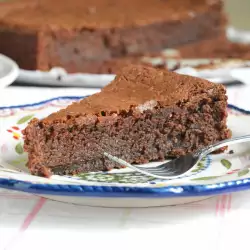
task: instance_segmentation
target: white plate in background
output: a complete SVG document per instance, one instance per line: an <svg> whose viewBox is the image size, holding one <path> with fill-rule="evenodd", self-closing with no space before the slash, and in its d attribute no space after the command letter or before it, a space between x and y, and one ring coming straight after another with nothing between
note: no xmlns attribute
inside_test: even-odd
<svg viewBox="0 0 250 250"><path fill-rule="evenodd" d="M17 80L26 84L40 86L46 85L49 86L80 87L91 88L102 88L114 79L115 75L113 74L96 74L78 73L70 74L66 72L63 68L54 68L48 72L42 71L21 70ZM239 59L230 59L226 60L218 59L167 59L166 64L167 68L172 68L176 65L180 64L181 67L175 72L185 74L202 78L209 80L216 83L221 83L225 84L230 83L236 80L232 77L231 72L234 69L242 68L250 66L250 61L243 60ZM146 59L149 60L154 64L163 60L160 58L156 58L152 59ZM204 68L193 68L198 65L204 65Z"/></svg>
<svg viewBox="0 0 250 250"><path fill-rule="evenodd" d="M39 85L44 86L42 85L55 86L75 87L98 88L102 88L114 79L115 75L109 74L96 74L78 73L70 74L66 72L63 68L56 67L47 72L38 70L34 71L30 70L25 70L21 69L17 80L26 84L33 85Z"/></svg>
<svg viewBox="0 0 250 250"><path fill-rule="evenodd" d="M231 71L231 74L233 78L242 82L247 85L250 85L250 67L246 68L243 68L235 69Z"/></svg>
<svg viewBox="0 0 250 250"><path fill-rule="evenodd" d="M9 85L14 82L17 78L19 74L19 68L17 64L11 59L4 55L0 54L0 89L5 87Z"/></svg>

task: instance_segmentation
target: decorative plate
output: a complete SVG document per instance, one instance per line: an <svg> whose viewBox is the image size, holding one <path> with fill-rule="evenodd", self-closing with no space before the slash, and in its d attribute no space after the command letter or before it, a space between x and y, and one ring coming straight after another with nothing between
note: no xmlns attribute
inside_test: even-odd
<svg viewBox="0 0 250 250"><path fill-rule="evenodd" d="M171 205L191 202L199 200L222 193L238 191L246 189L250 189L250 143L238 144L229 148L228 151L221 154L208 156L201 162L193 172L183 177L170 180L155 179L133 171L129 169L114 170L106 172L83 173L76 176L53 176L49 179L30 175L28 169L26 168L27 156L23 149L23 140L21 131L33 117L42 118L68 105L73 101L78 101L81 97L59 97L38 103L19 106L5 107L0 107L0 187L15 190L32 193L41 196L60 201L86 205L113 207L142 207ZM234 136L250 134L250 112L236 107L230 104L228 108L229 113L228 124ZM157 165L157 162L144 165L145 167Z"/></svg>
<svg viewBox="0 0 250 250"><path fill-rule="evenodd" d="M19 70L18 66L14 61L7 57L1 54L0 55L0 89L5 87L9 85L15 81L18 76L19 72Z"/></svg>

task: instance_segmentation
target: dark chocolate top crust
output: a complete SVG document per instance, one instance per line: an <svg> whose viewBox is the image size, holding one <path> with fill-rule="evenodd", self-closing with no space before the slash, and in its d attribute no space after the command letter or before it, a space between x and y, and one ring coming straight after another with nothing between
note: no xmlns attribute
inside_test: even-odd
<svg viewBox="0 0 250 250"><path fill-rule="evenodd" d="M103 29L112 28L143 25L165 21L179 21L188 18L194 18L197 12L201 13L205 11L220 8L222 0L10 0L12 1L0 2L0 23L11 26L18 27L27 27L37 29L56 29L61 28L78 30L84 28L90 29L103 28Z"/></svg>
<svg viewBox="0 0 250 250"><path fill-rule="evenodd" d="M49 116L43 121L48 121L59 120L74 116L100 115L104 112L109 114L114 113L119 113L123 111L128 111L132 108L142 105L140 109L154 108L156 106L179 106L183 103L188 102L193 102L202 95L213 95L218 96L218 93L225 94L225 89L223 85L212 83L206 80L194 77L178 74L167 70L157 69L151 67L141 66L128 66L123 69L110 84L103 88L102 91L73 104L62 110Z"/></svg>

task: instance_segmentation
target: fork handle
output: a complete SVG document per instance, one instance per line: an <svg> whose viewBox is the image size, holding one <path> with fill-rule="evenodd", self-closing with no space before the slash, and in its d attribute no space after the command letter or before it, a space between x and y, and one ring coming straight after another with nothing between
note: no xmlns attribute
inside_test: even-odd
<svg viewBox="0 0 250 250"><path fill-rule="evenodd" d="M250 141L250 135L244 135L246 136L242 136L229 139L224 140L214 144L205 148L200 152L199 151L200 157L201 158L202 158L208 154L221 148L227 146L239 143L241 143Z"/></svg>

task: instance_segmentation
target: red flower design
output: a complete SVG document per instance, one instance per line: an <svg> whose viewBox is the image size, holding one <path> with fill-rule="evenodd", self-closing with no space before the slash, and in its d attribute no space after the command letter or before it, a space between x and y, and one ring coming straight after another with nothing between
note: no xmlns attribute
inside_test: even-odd
<svg viewBox="0 0 250 250"><path fill-rule="evenodd" d="M237 169L233 170L229 172L227 172L227 175L233 174L239 171L241 169Z"/></svg>
<svg viewBox="0 0 250 250"><path fill-rule="evenodd" d="M23 136L21 134L16 131L19 131L20 130L19 127L15 126L12 126L11 129L7 129L8 132L11 133L12 133L13 138L17 140L18 140Z"/></svg>

